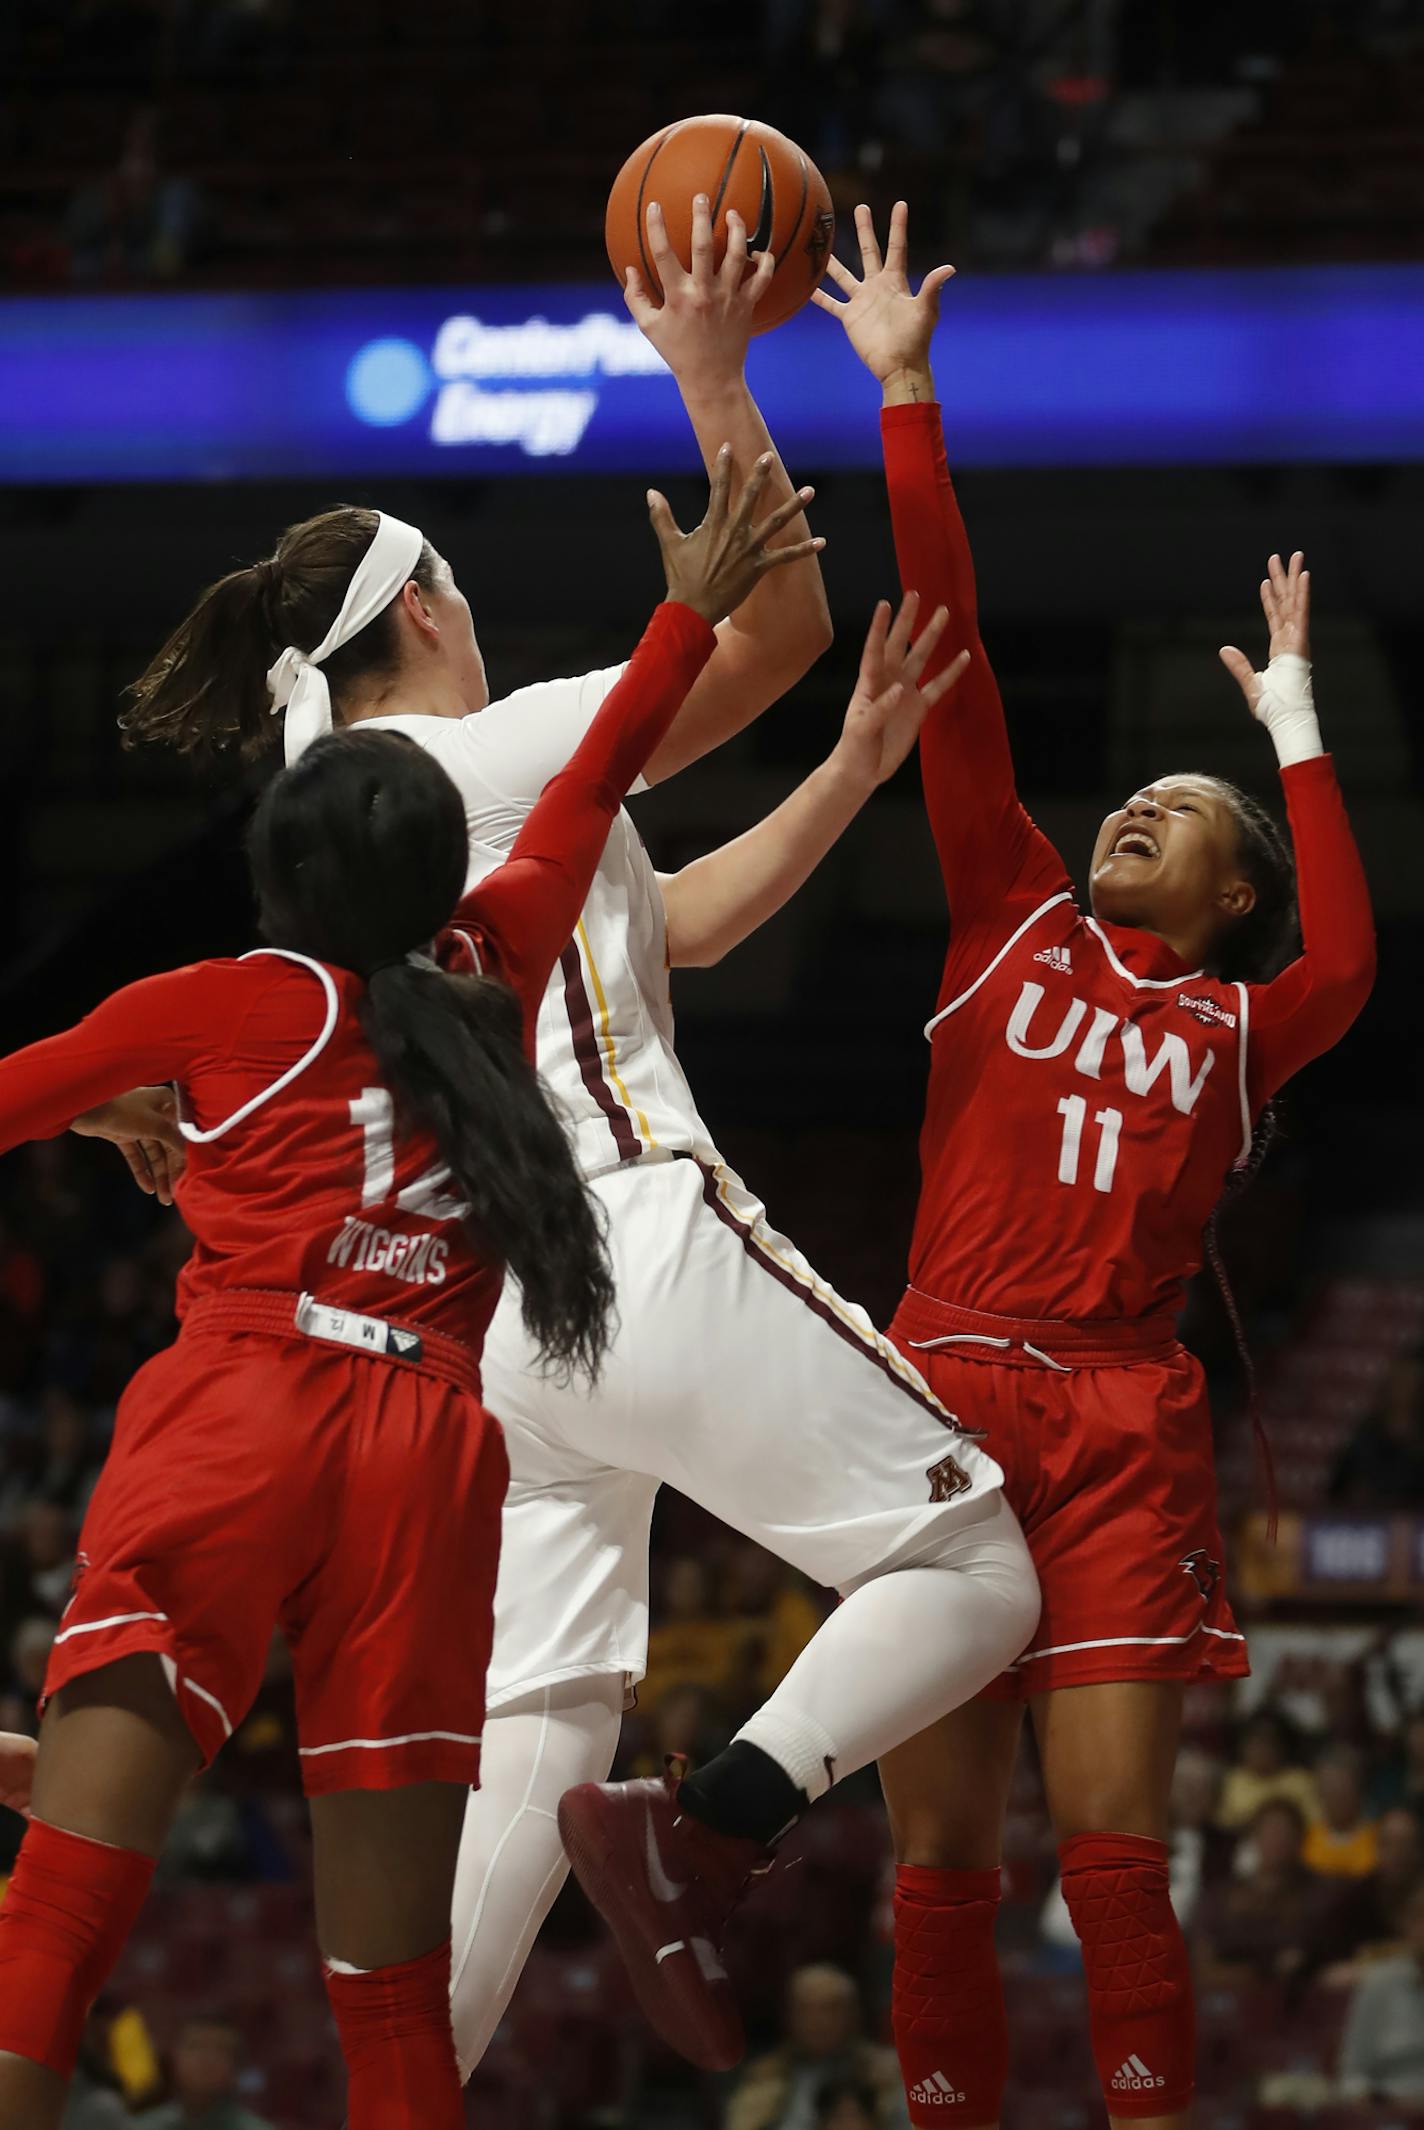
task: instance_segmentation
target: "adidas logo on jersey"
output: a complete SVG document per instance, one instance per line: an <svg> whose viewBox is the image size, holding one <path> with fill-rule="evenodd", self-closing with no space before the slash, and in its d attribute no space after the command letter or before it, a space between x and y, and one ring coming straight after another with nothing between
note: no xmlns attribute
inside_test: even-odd
<svg viewBox="0 0 1424 2130"><path fill-rule="evenodd" d="M1177 1005L1190 1011L1204 1024L1214 1023L1233 1030L1237 1027L1237 1015L1208 998L1179 992Z"/></svg>
<svg viewBox="0 0 1424 2130"><path fill-rule="evenodd" d="M1115 2092L1135 2092L1164 2087L1166 2082L1164 2077L1151 2072L1138 2055L1132 2054L1113 2077L1111 2089Z"/></svg>
<svg viewBox="0 0 1424 2130"><path fill-rule="evenodd" d="M941 2071L936 2071L909 2089L909 2099L919 2105L942 2106L965 2103L967 2099L966 2093L956 2090L950 2080Z"/></svg>
<svg viewBox="0 0 1424 2130"><path fill-rule="evenodd" d="M1065 946L1051 946L1038 951L1033 958L1036 962L1044 964L1061 973L1071 973L1072 969L1071 951Z"/></svg>

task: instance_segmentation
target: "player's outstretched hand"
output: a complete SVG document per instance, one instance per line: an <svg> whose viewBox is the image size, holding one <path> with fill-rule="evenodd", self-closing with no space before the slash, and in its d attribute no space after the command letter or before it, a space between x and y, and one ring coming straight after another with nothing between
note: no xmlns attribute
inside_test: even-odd
<svg viewBox="0 0 1424 2130"><path fill-rule="evenodd" d="M969 651L963 651L929 683L920 679L948 623L948 610L940 606L917 638L912 639L919 608L919 594L906 594L892 624L889 601L878 603L867 635L857 684L832 758L871 789L886 781L907 758L929 711L954 687L969 663Z"/></svg>
<svg viewBox="0 0 1424 2130"><path fill-rule="evenodd" d="M708 511L701 524L686 536L677 526L666 498L656 490L648 492L649 516L662 552L669 599L686 604L714 625L741 605L766 572L819 553L826 543L820 535L777 547L767 545L805 508L815 491L806 486L758 522L757 509L776 460L771 452L760 456L735 500L731 494L733 467L731 446L722 446L711 476Z"/></svg>
<svg viewBox="0 0 1424 2130"><path fill-rule="evenodd" d="M34 1740L24 1735L0 1732L0 1805L28 1817L32 1783L37 1747Z"/></svg>
<svg viewBox="0 0 1424 2130"><path fill-rule="evenodd" d="M917 293L911 289L907 271L908 207L902 200L892 210L888 241L883 261L870 208L861 204L854 212L864 275L859 279L833 256L828 260L826 274L850 300L841 303L822 288L813 292L813 303L839 320L859 357L883 385L900 372L928 369L931 339L938 319L941 291L956 270L947 264L932 269L924 278Z"/></svg>
<svg viewBox="0 0 1424 2130"><path fill-rule="evenodd" d="M721 268L714 267L714 237L709 197L700 193L693 205L691 269L684 268L668 237L662 207L656 200L648 203L645 220L648 258L663 289L663 302L655 303L637 267L626 270L624 297L630 315L673 372L685 396L696 397L719 391L741 379L756 306L769 286L776 264L770 251L749 255L746 223L736 211L727 213L727 247Z"/></svg>
<svg viewBox="0 0 1424 2130"><path fill-rule="evenodd" d="M166 1206L172 1206L174 1188L186 1166L186 1147L178 1127L176 1098L171 1087L150 1085L92 1108L74 1120L71 1127L76 1134L110 1140L119 1147L139 1188Z"/></svg>
<svg viewBox="0 0 1424 2130"><path fill-rule="evenodd" d="M1290 653L1310 660L1309 624L1310 578L1303 553L1297 550L1286 567L1278 553L1270 556L1267 576L1260 585L1260 596L1269 632L1268 660ZM1236 646L1222 646L1219 656L1240 686L1253 713L1257 714L1265 689L1265 674L1255 671L1248 657Z"/></svg>

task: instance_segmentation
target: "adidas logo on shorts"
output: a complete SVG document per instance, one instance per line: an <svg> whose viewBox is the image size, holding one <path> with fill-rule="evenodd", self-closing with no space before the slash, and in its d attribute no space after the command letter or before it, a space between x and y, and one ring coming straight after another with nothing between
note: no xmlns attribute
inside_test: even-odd
<svg viewBox="0 0 1424 2130"><path fill-rule="evenodd" d="M1112 2079L1112 2091L1117 2092L1135 2092L1164 2087L1166 2082L1163 2076L1153 2074L1138 2055L1133 2054L1122 2065Z"/></svg>
<svg viewBox="0 0 1424 2130"><path fill-rule="evenodd" d="M1044 964L1060 973L1071 973L1072 967L1071 952L1067 946L1051 946L1038 951L1033 958L1035 962Z"/></svg>
<svg viewBox="0 0 1424 2130"><path fill-rule="evenodd" d="M939 2070L909 2088L909 2100L917 2105L943 2106L966 2103L967 2096L964 2092L956 2090L950 2080Z"/></svg>

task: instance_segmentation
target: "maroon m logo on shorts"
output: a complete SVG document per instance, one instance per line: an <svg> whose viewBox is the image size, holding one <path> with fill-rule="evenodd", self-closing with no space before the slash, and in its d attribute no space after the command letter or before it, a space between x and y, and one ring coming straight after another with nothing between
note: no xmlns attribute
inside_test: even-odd
<svg viewBox="0 0 1424 2130"><path fill-rule="evenodd" d="M926 1471L930 1484L930 1500L936 1503L947 1502L972 1488L972 1480L952 1454L947 1454Z"/></svg>

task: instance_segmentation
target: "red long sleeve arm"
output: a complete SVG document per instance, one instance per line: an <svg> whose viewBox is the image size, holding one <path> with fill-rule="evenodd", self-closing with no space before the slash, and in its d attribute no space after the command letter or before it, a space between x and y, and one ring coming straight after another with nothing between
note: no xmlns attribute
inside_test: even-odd
<svg viewBox="0 0 1424 2130"><path fill-rule="evenodd" d="M85 1110L140 1085L181 1077L196 1058L220 1047L231 1012L211 967L201 964L141 980L112 995L76 1026L0 1060L0 1152L31 1139L53 1137Z"/></svg>
<svg viewBox="0 0 1424 2130"><path fill-rule="evenodd" d="M1322 755L1283 769L1282 777L1296 859L1298 898L1303 952L1270 984L1251 987L1250 1092L1254 1103L1263 1102L1305 1064L1337 1042L1359 1014L1372 988L1376 965L1374 927L1367 883L1330 755Z"/></svg>
<svg viewBox="0 0 1424 2130"><path fill-rule="evenodd" d="M630 787L665 734L717 642L712 626L686 606L668 600L657 609L624 671L565 767L549 781L524 822L507 861L467 894L451 922L476 928L491 939L504 970L531 1004L536 1003L579 918L612 823Z"/></svg>
<svg viewBox="0 0 1424 2130"><path fill-rule="evenodd" d="M1027 868L1043 873L1044 893L1064 884L1062 865L1019 802L999 689L979 635L973 557L948 470L939 406L928 404L884 409L882 441L898 566L903 589L920 593L922 623L941 603L949 609L949 623L928 671L931 676L966 648L971 662L960 682L930 714L920 736L920 756L927 811L939 855L952 920L957 928L977 913L997 907Z"/></svg>

